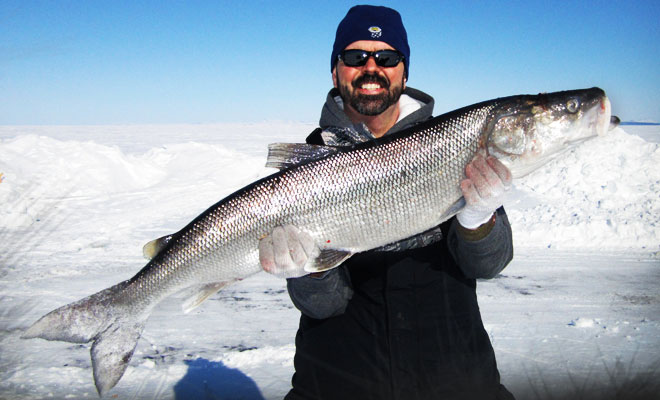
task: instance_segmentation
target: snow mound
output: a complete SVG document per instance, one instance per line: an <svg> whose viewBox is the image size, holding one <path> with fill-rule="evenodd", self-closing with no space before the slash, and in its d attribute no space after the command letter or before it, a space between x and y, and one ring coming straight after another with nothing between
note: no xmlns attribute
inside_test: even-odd
<svg viewBox="0 0 660 400"><path fill-rule="evenodd" d="M505 205L514 231L515 247L547 247L565 250L593 249L611 251L630 249L655 252L660 250L660 167L660 149L657 143L650 143L617 127L606 135L586 142L562 157L528 176L516 181L510 201Z"/></svg>
<svg viewBox="0 0 660 400"><path fill-rule="evenodd" d="M114 196L131 196L150 194L157 198L168 198L172 201L182 201L177 195L194 187L197 192L209 186L216 187L220 185L231 188L242 185L246 175L256 178L263 168L261 161L220 145L192 142L169 145L153 148L143 153L126 153L117 146L102 145L91 141L59 140L44 136L25 135L0 141L0 170L3 174L3 181L0 185L0 203L5 205L0 211L0 228L24 228L35 222L55 203L73 199L109 199Z"/></svg>

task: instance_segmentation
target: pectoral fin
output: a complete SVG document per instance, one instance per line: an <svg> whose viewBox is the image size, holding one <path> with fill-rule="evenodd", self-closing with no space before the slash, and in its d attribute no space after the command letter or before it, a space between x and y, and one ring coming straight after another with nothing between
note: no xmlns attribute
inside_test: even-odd
<svg viewBox="0 0 660 400"><path fill-rule="evenodd" d="M336 267L350 257L355 253L349 251L336 249L323 249L316 258L309 260L305 267L304 266L305 271L312 273L322 272Z"/></svg>

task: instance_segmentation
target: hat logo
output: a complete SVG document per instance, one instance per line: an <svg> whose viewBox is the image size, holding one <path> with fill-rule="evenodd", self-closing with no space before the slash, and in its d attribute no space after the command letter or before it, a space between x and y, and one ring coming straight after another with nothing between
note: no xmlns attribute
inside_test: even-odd
<svg viewBox="0 0 660 400"><path fill-rule="evenodd" d="M382 35L382 31L380 27L376 26L373 26L369 28L368 29L371 34L372 39L373 38L377 38L381 36Z"/></svg>

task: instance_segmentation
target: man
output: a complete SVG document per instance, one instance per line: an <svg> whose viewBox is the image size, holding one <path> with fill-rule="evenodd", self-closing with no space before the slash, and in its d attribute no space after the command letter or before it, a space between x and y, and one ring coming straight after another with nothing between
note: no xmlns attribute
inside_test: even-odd
<svg viewBox="0 0 660 400"><path fill-rule="evenodd" d="M293 226L277 227L259 246L262 267L270 273L288 277L288 288L291 299L302 314L296 340L295 371L288 399L513 399L500 383L493 350L482 323L476 297L476 278L494 278L512 259L511 228L502 207L502 195L512 180L509 171L495 159L478 156L466 168L466 178L461 185L467 205L456 217L427 232L384 247L355 255L336 268L320 274L305 275L303 267L315 245L310 236ZM410 51L400 15L393 9L371 6L352 7L338 26L331 59L333 85L322 111L319 128L306 139L308 143L342 146L370 140L414 125L431 117L434 101L430 96L406 86L409 69Z"/></svg>

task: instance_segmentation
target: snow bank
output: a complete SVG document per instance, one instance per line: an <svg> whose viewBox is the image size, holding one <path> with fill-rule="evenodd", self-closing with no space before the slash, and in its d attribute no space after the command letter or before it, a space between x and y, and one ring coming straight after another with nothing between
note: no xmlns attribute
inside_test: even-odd
<svg viewBox="0 0 660 400"><path fill-rule="evenodd" d="M191 142L154 148L139 154L127 154L115 146L102 145L94 142L62 141L43 136L27 135L0 141L0 171L4 173L4 179L0 187L0 202L5 205L0 212L0 228L25 227L36 221L46 208L45 203L70 198L93 198L100 199L118 195L129 196L150 191L155 199L164 201L175 196L176 203L184 200L178 198L182 188L196 187L195 192L203 191L209 186L235 188L243 184L246 179L255 178L263 168L259 164L261 160L221 146ZM194 198L194 193L188 193L189 197ZM133 210L124 210L129 214Z"/></svg>
<svg viewBox="0 0 660 400"><path fill-rule="evenodd" d="M633 250L656 252L660 249L660 152L658 144L647 142L637 136L628 134L620 127L605 136L586 142L568 154L524 178L515 182L515 189L507 206L507 211L515 231L514 238L516 247L547 247L565 250L597 250L608 251Z"/></svg>

